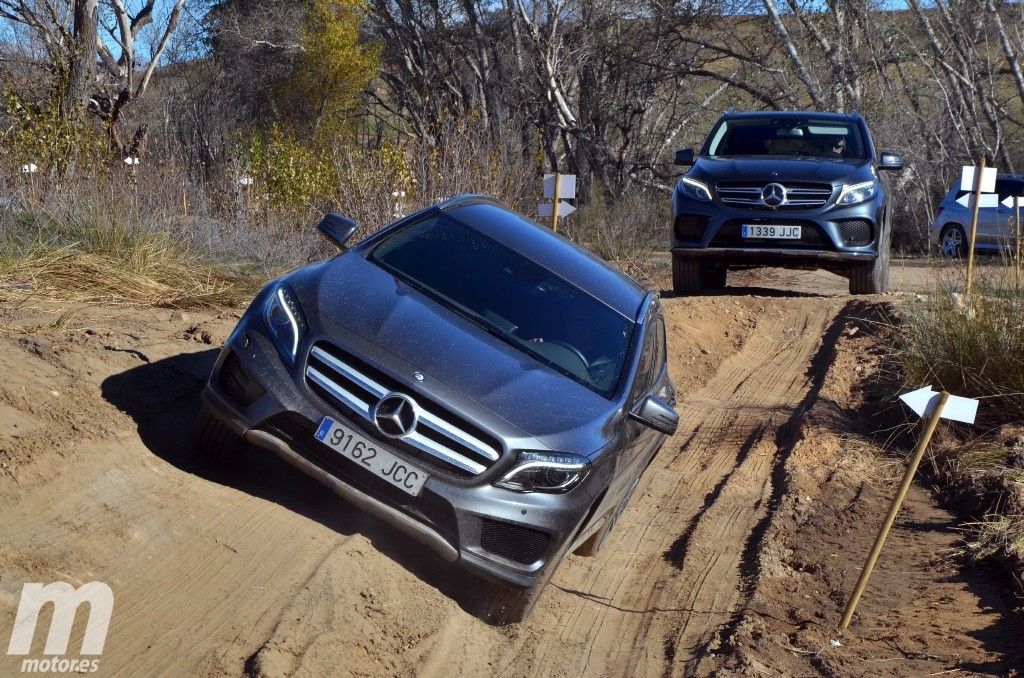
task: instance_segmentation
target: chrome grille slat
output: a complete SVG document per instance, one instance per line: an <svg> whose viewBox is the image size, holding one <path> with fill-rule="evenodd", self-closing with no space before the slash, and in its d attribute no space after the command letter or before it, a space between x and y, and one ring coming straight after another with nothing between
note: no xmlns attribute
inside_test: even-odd
<svg viewBox="0 0 1024 678"><path fill-rule="evenodd" d="M449 449L423 436L420 433L414 432L402 439L410 444L427 453L441 458L455 466L471 473L478 474L484 471L486 467L478 463L468 459Z"/></svg>
<svg viewBox="0 0 1024 678"><path fill-rule="evenodd" d="M803 185L791 187L782 184L786 190L787 201L775 209L800 208L814 208L823 206L828 202L834 190L828 186L815 187ZM760 197L763 189L768 183L781 183L779 182L767 182L762 185L753 186L719 185L716 189L719 197L724 204L742 207L765 207Z"/></svg>
<svg viewBox="0 0 1024 678"><path fill-rule="evenodd" d="M496 461L500 457L496 451L485 443L429 412L420 410L419 420L440 433L444 434L492 461Z"/></svg>
<svg viewBox="0 0 1024 678"><path fill-rule="evenodd" d="M307 377L340 401L368 420L372 419L369 404L363 401L353 394L325 376L319 371L312 367L307 367Z"/></svg>
<svg viewBox="0 0 1024 678"><path fill-rule="evenodd" d="M325 351L317 347L313 347L311 354L318 359L326 363L379 398L389 392L389 390L368 377L350 367Z"/></svg>
<svg viewBox="0 0 1024 678"><path fill-rule="evenodd" d="M371 424L375 424L373 412L379 399L394 392L390 389L320 346L313 346L309 356L320 364L307 364L306 378L340 403L348 407ZM455 449L461 447L492 463L500 458L500 450L444 418L415 404L419 426L427 427L437 433L429 437L415 429L397 439L454 467L474 475L482 473L489 467ZM353 392L354 385L372 396L369 400ZM436 436L450 441L452 445L447 445L436 439ZM349 383L349 388L339 381Z"/></svg>

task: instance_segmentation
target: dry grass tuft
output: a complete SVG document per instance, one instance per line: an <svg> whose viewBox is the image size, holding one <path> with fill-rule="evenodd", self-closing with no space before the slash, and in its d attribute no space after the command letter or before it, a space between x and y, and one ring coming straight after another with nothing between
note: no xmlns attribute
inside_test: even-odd
<svg viewBox="0 0 1024 678"><path fill-rule="evenodd" d="M215 265L158 224L142 225L128 214L86 208L81 210L56 213L45 209L8 212L0 225L0 299L9 303L39 297L79 302L190 308L232 306L251 298L261 280L237 274L222 266Z"/></svg>
<svg viewBox="0 0 1024 678"><path fill-rule="evenodd" d="M20 257L0 262L0 299L11 301L29 296L84 302L187 308L233 306L242 303L253 295L257 286L253 280L226 272L173 249L147 248L146 252L133 251L127 260L100 254L78 251L72 245L54 249L38 248Z"/></svg>
<svg viewBox="0 0 1024 678"><path fill-rule="evenodd" d="M1024 418L1024 283L1018 283L1010 266L990 268L977 282L974 293L967 299L949 283L936 283L931 293L909 307L903 323L897 330L897 357L910 384L933 384L958 395L982 398L984 410L990 413L1001 412L1005 418Z"/></svg>

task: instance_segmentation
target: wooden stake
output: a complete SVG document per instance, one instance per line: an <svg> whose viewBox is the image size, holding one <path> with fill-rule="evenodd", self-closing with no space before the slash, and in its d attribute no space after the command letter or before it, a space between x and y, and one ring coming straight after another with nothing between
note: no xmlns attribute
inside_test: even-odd
<svg viewBox="0 0 1024 678"><path fill-rule="evenodd" d="M979 164L976 170L973 193L974 200L971 227L968 246L968 256L965 291L965 297L971 294L975 243L979 214L982 176L986 166L986 156L983 154L980 159Z"/></svg>
<svg viewBox="0 0 1024 678"><path fill-rule="evenodd" d="M560 184L560 174L556 171L554 175L554 189L552 203L552 228L553 232L557 232L559 198Z"/></svg>
<svg viewBox="0 0 1024 678"><path fill-rule="evenodd" d="M933 435L943 410L949 398L949 393L944 391L940 395L938 402L914 451L896 496L891 505L887 516L878 534L845 610L839 628L840 632L848 627L860 598L866 586L885 541L908 492L924 453Z"/></svg>
<svg viewBox="0 0 1024 678"><path fill-rule="evenodd" d="M1015 255L1014 259L1015 265L1015 287L1019 287L1020 276L1021 232L1021 209L1022 197L1019 196L1014 198L1015 212Z"/></svg>

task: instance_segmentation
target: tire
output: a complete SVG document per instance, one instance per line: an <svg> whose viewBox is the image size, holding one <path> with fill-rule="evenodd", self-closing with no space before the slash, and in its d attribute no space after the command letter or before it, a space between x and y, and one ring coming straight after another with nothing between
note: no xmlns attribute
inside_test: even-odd
<svg viewBox="0 0 1024 678"><path fill-rule="evenodd" d="M865 294L879 294L887 292L889 288L889 269L891 232L888 228L880 247L879 254L871 264L854 264L849 273L849 288L850 294L858 295Z"/></svg>
<svg viewBox="0 0 1024 678"><path fill-rule="evenodd" d="M246 448L245 442L233 432L219 419L215 415L207 404L203 403L194 425L193 434L193 441L197 450L201 456L211 459L218 463L228 464L240 461Z"/></svg>
<svg viewBox="0 0 1024 678"><path fill-rule="evenodd" d="M639 483L638 477L622 500L612 511L602 527L576 549L573 554L587 557L596 556L603 548L609 535L614 528L629 502Z"/></svg>
<svg viewBox="0 0 1024 678"><path fill-rule="evenodd" d="M942 257L960 259L966 256L967 245L968 241L963 227L958 224L948 224L942 230L939 240L939 247Z"/></svg>
<svg viewBox="0 0 1024 678"><path fill-rule="evenodd" d="M531 616L537 604L556 570L564 557L564 550L545 569L539 581L531 587L522 587L511 584L493 584L493 589L484 621L497 625L505 625L523 622Z"/></svg>
<svg viewBox="0 0 1024 678"><path fill-rule="evenodd" d="M703 289L702 267L698 260L672 254L672 272L673 290L676 295L683 296L696 295L701 293Z"/></svg>
<svg viewBox="0 0 1024 678"><path fill-rule="evenodd" d="M728 269L724 266L716 267L706 266L702 269L701 276L704 289L721 289L726 286Z"/></svg>

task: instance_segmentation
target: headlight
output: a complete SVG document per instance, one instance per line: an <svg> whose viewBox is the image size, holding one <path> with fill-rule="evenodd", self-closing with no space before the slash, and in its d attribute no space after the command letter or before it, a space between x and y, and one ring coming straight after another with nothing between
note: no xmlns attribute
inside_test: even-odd
<svg viewBox="0 0 1024 678"><path fill-rule="evenodd" d="M294 294L288 286L282 283L277 285L268 297L264 307L264 318L265 324L280 353L289 363L293 364L297 356L299 345L308 328L303 314Z"/></svg>
<svg viewBox="0 0 1024 678"><path fill-rule="evenodd" d="M860 203L872 199L878 193L878 184L872 180L866 182L844 186L836 203L838 205L851 205Z"/></svg>
<svg viewBox="0 0 1024 678"><path fill-rule="evenodd" d="M690 199L706 202L711 202L712 198L708 186L702 182L688 177L683 177L679 185L679 189L682 195Z"/></svg>
<svg viewBox="0 0 1024 678"><path fill-rule="evenodd" d="M567 492L579 484L589 473L591 465L587 459L577 455L565 453L537 452L520 451L518 455L516 466L495 483L496 486L520 492L533 492L562 493Z"/></svg>

